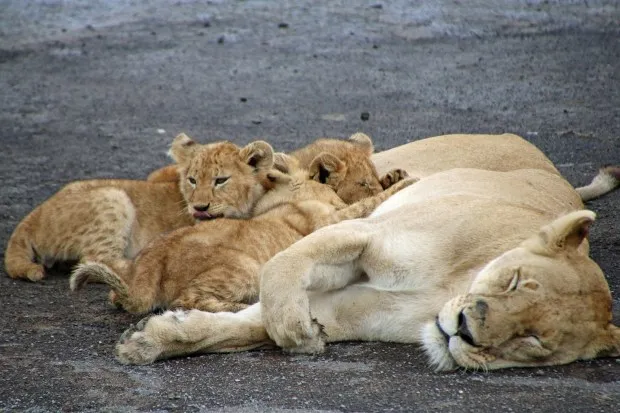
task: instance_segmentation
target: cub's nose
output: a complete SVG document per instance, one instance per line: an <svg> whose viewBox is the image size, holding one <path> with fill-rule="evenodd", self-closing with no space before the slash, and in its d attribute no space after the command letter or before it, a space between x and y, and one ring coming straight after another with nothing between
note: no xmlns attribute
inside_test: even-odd
<svg viewBox="0 0 620 413"><path fill-rule="evenodd" d="M458 316L458 325L456 335L468 344L472 346L476 346L472 335L468 327L467 322L466 316L464 314L462 310Z"/></svg>
<svg viewBox="0 0 620 413"><path fill-rule="evenodd" d="M208 209L210 205L211 204L206 204L208 205L194 205L193 207L196 211L201 212L206 212Z"/></svg>

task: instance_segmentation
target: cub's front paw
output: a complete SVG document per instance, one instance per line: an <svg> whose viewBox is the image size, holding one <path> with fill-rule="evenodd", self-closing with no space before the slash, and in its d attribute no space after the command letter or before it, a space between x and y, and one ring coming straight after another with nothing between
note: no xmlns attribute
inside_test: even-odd
<svg viewBox="0 0 620 413"><path fill-rule="evenodd" d="M122 334L116 346L116 357L119 362L123 364L127 364L140 365L153 363L162 352L161 346L146 329L147 325L151 319L159 316L150 316L144 318L134 326L133 324Z"/></svg>
<svg viewBox="0 0 620 413"><path fill-rule="evenodd" d="M408 177L408 172L403 169L394 169L387 172L380 180L381 186L382 184L383 189L387 189L396 183Z"/></svg>

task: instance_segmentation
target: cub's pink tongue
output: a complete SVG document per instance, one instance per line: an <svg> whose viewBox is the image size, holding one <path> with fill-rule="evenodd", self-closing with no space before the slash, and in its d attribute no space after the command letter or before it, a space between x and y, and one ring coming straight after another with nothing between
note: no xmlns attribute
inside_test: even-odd
<svg viewBox="0 0 620 413"><path fill-rule="evenodd" d="M207 212L197 211L196 210L193 214L193 216L195 219L204 220L212 219L213 217L212 215Z"/></svg>

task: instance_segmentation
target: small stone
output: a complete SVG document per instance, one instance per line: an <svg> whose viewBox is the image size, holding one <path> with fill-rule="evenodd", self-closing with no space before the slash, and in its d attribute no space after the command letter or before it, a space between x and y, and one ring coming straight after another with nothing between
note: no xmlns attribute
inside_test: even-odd
<svg viewBox="0 0 620 413"><path fill-rule="evenodd" d="M218 45L219 44L223 44L225 39L225 37L224 36L220 36L217 40Z"/></svg>
<svg viewBox="0 0 620 413"><path fill-rule="evenodd" d="M289 24L284 22L282 22L278 24L278 28L283 29L287 29L289 26Z"/></svg>
<svg viewBox="0 0 620 413"><path fill-rule="evenodd" d="M248 99L245 97L241 97L240 100L242 102L247 102Z"/></svg>
<svg viewBox="0 0 620 413"><path fill-rule="evenodd" d="M373 44L372 48L373 46L373 49L377 49L380 47L376 44Z"/></svg>
<svg viewBox="0 0 620 413"><path fill-rule="evenodd" d="M262 121L257 119L255 119L251 121L253 124L257 125L262 123Z"/></svg>
<svg viewBox="0 0 620 413"><path fill-rule="evenodd" d="M362 112L360 116L360 117L362 121L366 121L369 120L370 116L369 112Z"/></svg>
<svg viewBox="0 0 620 413"><path fill-rule="evenodd" d="M383 5L379 3L375 4L374 4L369 7L371 8L378 9L382 9L383 7Z"/></svg>

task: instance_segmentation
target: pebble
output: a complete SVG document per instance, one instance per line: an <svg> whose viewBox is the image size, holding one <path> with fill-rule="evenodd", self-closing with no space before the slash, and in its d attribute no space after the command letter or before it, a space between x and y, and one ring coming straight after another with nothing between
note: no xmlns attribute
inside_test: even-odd
<svg viewBox="0 0 620 413"><path fill-rule="evenodd" d="M360 116L360 117L362 121L366 121L369 120L370 116L369 112L362 112Z"/></svg>

